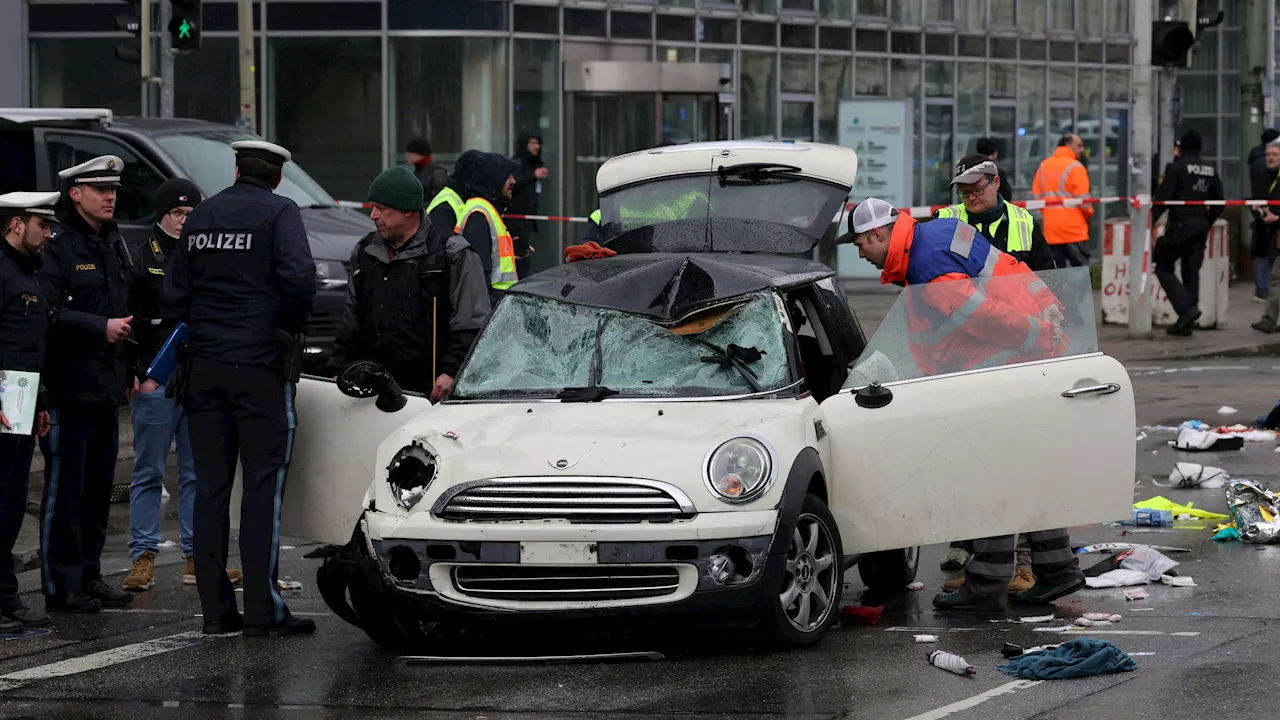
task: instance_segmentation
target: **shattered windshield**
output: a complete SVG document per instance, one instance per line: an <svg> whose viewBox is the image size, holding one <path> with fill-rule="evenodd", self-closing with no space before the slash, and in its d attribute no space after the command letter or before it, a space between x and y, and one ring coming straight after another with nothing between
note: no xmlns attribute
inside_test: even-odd
<svg viewBox="0 0 1280 720"><path fill-rule="evenodd" d="M622 397L693 397L743 394L786 387L791 381L781 313L771 294L763 292L703 311L667 327L636 315L520 294L509 294L495 311L479 339L453 390L454 399L489 399L505 397L556 397L571 389L606 388Z"/></svg>
<svg viewBox="0 0 1280 720"><path fill-rule="evenodd" d="M847 198L848 189L795 174L791 165L727 165L707 174L670 177L628 186L603 194L600 198L602 232L608 246L618 252L743 252L806 253L818 242Z"/></svg>

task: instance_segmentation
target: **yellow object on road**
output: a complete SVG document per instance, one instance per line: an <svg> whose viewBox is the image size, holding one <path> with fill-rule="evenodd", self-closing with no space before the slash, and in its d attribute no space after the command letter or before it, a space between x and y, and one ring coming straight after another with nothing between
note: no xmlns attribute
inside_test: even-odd
<svg viewBox="0 0 1280 720"><path fill-rule="evenodd" d="M1177 504L1162 496L1158 496L1132 505L1134 509L1167 510L1171 512L1175 519L1182 515L1190 515L1194 518L1210 520L1222 520L1229 519L1228 515L1206 511L1194 508L1192 502L1185 505Z"/></svg>

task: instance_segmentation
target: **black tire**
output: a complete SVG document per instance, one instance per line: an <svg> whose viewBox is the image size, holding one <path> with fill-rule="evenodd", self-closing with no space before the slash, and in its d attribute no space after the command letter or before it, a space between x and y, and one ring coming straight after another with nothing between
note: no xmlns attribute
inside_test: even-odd
<svg viewBox="0 0 1280 720"><path fill-rule="evenodd" d="M810 494L804 498L787 553L787 569L783 572L782 584L770 597L762 628L775 645L785 648L801 648L815 645L823 639L838 618L843 582L842 547L835 521L825 503L817 496ZM817 619L812 617L813 604L820 601L820 595L826 595L828 601ZM808 602L807 622L800 619L802 602ZM816 527L824 534L814 542L809 532ZM785 596L794 592L796 599L788 603ZM798 536L800 545L795 544Z"/></svg>
<svg viewBox="0 0 1280 720"><path fill-rule="evenodd" d="M881 596L889 596L906 591L909 584L915 581L918 568L919 548L914 548L883 551L869 554L858 561L857 565L860 577L869 590Z"/></svg>
<svg viewBox="0 0 1280 720"><path fill-rule="evenodd" d="M380 593L360 578L350 583L347 589L353 609L359 617L361 629L377 644L386 650L414 652L423 649L429 642L434 623L425 625L416 619L411 618L404 608L398 608L385 593Z"/></svg>

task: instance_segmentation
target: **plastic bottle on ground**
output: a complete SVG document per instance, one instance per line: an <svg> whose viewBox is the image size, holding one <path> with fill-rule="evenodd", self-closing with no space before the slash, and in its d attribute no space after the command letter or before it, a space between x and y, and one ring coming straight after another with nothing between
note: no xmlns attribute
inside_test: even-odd
<svg viewBox="0 0 1280 720"><path fill-rule="evenodd" d="M936 667L940 668L959 675L976 675L976 669L961 657L953 653L941 650L936 650L929 653L928 658L929 662Z"/></svg>

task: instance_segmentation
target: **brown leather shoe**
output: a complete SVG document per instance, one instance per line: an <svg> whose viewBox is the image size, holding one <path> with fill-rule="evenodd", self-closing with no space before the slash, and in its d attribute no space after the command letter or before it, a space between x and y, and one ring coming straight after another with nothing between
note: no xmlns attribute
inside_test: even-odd
<svg viewBox="0 0 1280 720"><path fill-rule="evenodd" d="M1036 584L1036 579L1031 570L1026 568L1023 568L1018 570L1014 577L1008 582L1008 588L1011 593L1018 592L1022 592L1030 589Z"/></svg>
<svg viewBox="0 0 1280 720"><path fill-rule="evenodd" d="M123 589L132 592L137 592L149 590L154 586L155 567L154 558L156 554L152 551L147 551L133 561L132 570L123 583Z"/></svg>

